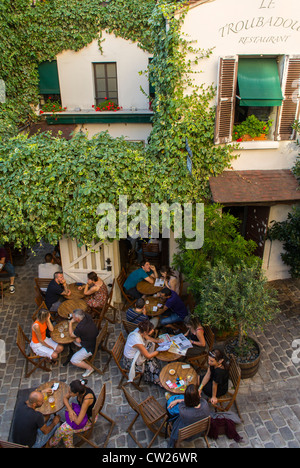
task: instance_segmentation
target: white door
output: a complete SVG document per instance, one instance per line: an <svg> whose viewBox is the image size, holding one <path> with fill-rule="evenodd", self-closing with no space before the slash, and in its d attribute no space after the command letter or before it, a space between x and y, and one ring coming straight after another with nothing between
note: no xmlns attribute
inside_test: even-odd
<svg viewBox="0 0 300 468"><path fill-rule="evenodd" d="M63 238L60 242L60 249L63 272L66 279L67 283L72 283L76 282L87 283L87 274L92 271L96 272L107 285L112 284L114 277L114 254L113 243L91 242L91 249L84 245L84 246L79 247L76 240L73 240L69 238Z"/></svg>

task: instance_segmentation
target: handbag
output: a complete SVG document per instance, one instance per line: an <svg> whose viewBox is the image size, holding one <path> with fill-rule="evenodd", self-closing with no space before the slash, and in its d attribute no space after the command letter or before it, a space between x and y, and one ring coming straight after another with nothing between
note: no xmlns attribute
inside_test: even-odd
<svg viewBox="0 0 300 468"><path fill-rule="evenodd" d="M66 409L65 414L65 418L67 423L71 428L75 430L84 428L88 421L88 418L87 413L84 417L80 424L78 425L73 421L70 420L68 411ZM73 410L76 414L78 416L80 412L81 408L81 406L80 405L76 403L72 403L72 408Z"/></svg>

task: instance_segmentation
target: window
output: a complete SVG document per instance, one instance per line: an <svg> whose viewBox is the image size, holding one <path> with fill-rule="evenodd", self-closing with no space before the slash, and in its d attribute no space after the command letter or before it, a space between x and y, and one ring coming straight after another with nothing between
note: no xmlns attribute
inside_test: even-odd
<svg viewBox="0 0 300 468"><path fill-rule="evenodd" d="M50 97L53 100L60 102L61 97L60 96L60 89L57 63L57 60L43 62L38 66L39 80L39 94L42 95L45 101Z"/></svg>
<svg viewBox="0 0 300 468"><path fill-rule="evenodd" d="M116 63L112 62L106 63L94 63L95 91L95 105L97 106L104 102L106 98L111 101L118 105L118 98L117 75L117 70Z"/></svg>
<svg viewBox="0 0 300 468"><path fill-rule="evenodd" d="M293 124L299 115L300 57L284 56L277 58L260 57L246 58L235 56L231 57L220 58L219 69L218 97L216 117L215 138L215 144L232 142L233 125L242 122L250 115L254 115L260 120L273 120L274 124L270 134L276 140L291 140L294 136ZM281 71L279 70L281 64Z"/></svg>

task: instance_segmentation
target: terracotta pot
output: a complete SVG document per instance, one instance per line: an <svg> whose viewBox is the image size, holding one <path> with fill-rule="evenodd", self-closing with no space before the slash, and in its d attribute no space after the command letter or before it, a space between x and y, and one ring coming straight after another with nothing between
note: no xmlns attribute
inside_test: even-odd
<svg viewBox="0 0 300 468"><path fill-rule="evenodd" d="M260 136L252 137L251 136L246 134L242 136L242 141L257 141L266 140L267 138L266 134L261 134Z"/></svg>

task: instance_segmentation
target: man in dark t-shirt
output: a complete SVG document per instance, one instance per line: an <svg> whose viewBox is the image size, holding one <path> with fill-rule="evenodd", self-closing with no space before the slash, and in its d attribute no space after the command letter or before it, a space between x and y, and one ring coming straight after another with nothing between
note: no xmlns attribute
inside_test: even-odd
<svg viewBox="0 0 300 468"><path fill-rule="evenodd" d="M23 445L32 448L39 448L43 447L54 433L59 425L60 417L55 415L51 423L47 424L45 422L44 417L37 409L41 407L44 401L44 396L41 392L35 391L30 394L28 400L19 404L16 410L12 434L12 441L17 444Z"/></svg>
<svg viewBox="0 0 300 468"><path fill-rule="evenodd" d="M58 308L61 303L65 298L63 297L71 294L71 293L66 284L66 280L61 272L56 272L54 275L54 279L50 281L46 293L45 298L45 302L47 307L49 311L57 312Z"/></svg>
<svg viewBox="0 0 300 468"><path fill-rule="evenodd" d="M80 350L73 355L71 359L71 363L76 366L85 369L83 377L87 377L93 372L93 368L84 361L95 352L96 340L99 332L97 327L92 318L89 314L85 314L81 309L75 309L73 312L73 316L69 323L69 332L71 337L75 338L75 344L80 347ZM74 331L73 330L73 323L78 323Z"/></svg>

